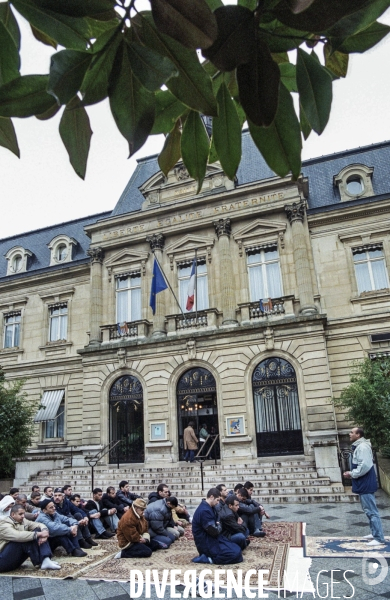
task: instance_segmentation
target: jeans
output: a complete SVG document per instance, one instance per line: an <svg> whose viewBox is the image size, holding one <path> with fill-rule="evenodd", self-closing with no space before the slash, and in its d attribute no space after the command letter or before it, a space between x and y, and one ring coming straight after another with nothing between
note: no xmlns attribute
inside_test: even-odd
<svg viewBox="0 0 390 600"><path fill-rule="evenodd" d="M233 534L230 539L230 541L236 544L243 550L249 545L249 540L245 539L248 537L243 533L238 532L240 533ZM249 532L248 530L248 534L249 536Z"/></svg>
<svg viewBox="0 0 390 600"><path fill-rule="evenodd" d="M159 535L151 535L151 539L157 542L160 542L164 544L168 547L175 541L175 538L172 534L170 537L163 535L157 534Z"/></svg>
<svg viewBox="0 0 390 600"><path fill-rule="evenodd" d="M78 527L78 531L77 538L80 542L81 539L87 539L91 537L91 534L88 525L80 525ZM84 518L80 513L76 513L72 516L78 521L82 520Z"/></svg>
<svg viewBox="0 0 390 600"><path fill-rule="evenodd" d="M80 549L79 543L77 537L72 536L71 534L61 536L49 537L49 542L50 548L54 551L57 547L62 546L69 555L76 549Z"/></svg>
<svg viewBox="0 0 390 600"><path fill-rule="evenodd" d="M100 518L96 518L94 519L90 518L89 524L92 525L99 535L105 532L105 528ZM90 512L89 510L89 515L92 515L97 513L99 511L95 510L91 510Z"/></svg>
<svg viewBox="0 0 390 600"><path fill-rule="evenodd" d="M39 545L36 539L28 542L9 542L0 553L0 573L14 570L21 566L26 559L30 558L34 566L38 566L43 562L44 558L53 556L49 545L47 541Z"/></svg>
<svg viewBox="0 0 390 600"><path fill-rule="evenodd" d="M106 523L108 524L111 529L115 531L117 529L119 521L117 514L113 514L105 518Z"/></svg>
<svg viewBox="0 0 390 600"><path fill-rule="evenodd" d="M381 521L377 507L374 494L359 494L360 501L362 508L366 515L369 521L370 529L374 539L382 543L385 543L383 531Z"/></svg>
<svg viewBox="0 0 390 600"><path fill-rule="evenodd" d="M184 455L184 460L187 461L194 462L195 450L191 450L187 449Z"/></svg>

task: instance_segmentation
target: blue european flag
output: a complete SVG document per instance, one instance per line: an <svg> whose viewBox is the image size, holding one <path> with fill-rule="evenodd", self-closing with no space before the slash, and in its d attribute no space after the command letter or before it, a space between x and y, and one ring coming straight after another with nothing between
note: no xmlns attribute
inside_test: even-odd
<svg viewBox="0 0 390 600"><path fill-rule="evenodd" d="M164 290L168 287L158 263L154 258L153 274L150 297L150 306L152 309L154 316L156 309L156 294Z"/></svg>

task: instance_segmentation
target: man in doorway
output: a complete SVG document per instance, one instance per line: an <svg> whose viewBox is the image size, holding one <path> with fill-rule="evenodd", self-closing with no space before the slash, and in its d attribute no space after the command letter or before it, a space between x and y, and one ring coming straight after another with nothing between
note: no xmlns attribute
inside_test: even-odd
<svg viewBox="0 0 390 600"><path fill-rule="evenodd" d="M195 511L192 522L192 531L199 556L194 558L192 562L201 563L214 563L220 565L241 563L243 559L240 546L230 541L221 534L222 529L221 525L217 520L217 514L214 507L219 503L220 493L217 488L211 488L207 494L207 498L203 499L201 503Z"/></svg>
<svg viewBox="0 0 390 600"><path fill-rule="evenodd" d="M195 452L198 448L198 439L196 436L194 429L194 422L190 421L188 425L184 430L183 435L183 441L185 453L184 456L184 460L187 462L193 463L194 461Z"/></svg>
<svg viewBox="0 0 390 600"><path fill-rule="evenodd" d="M384 537L381 521L375 499L375 492L377 489L377 482L372 452L371 444L368 440L364 438L364 430L358 426L351 429L349 436L352 443L351 470L343 473L344 477L352 479L352 491L359 495L361 506L369 521L371 534L363 537L368 541L368 546L376 546L386 543Z"/></svg>

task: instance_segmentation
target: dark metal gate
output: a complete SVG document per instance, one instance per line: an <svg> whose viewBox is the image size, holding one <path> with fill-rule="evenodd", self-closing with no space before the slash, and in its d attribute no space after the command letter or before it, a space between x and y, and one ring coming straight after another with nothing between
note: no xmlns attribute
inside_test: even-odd
<svg viewBox="0 0 390 600"><path fill-rule="evenodd" d="M303 442L297 384L295 371L291 364L280 358L271 358L263 361L258 365L253 374L252 380L256 428L257 452L258 456L293 454L303 454Z"/></svg>
<svg viewBox="0 0 390 600"><path fill-rule="evenodd" d="M144 430L143 391L141 383L136 377L129 375L125 375L116 380L111 387L109 396L110 414L110 441L117 440L121 442L110 454L110 463L121 462L144 462Z"/></svg>
<svg viewBox="0 0 390 600"><path fill-rule="evenodd" d="M179 380L177 387L178 420L179 442L179 460L183 460L183 433L190 421L194 421L195 425L195 432L199 440L199 431L204 423L207 425L208 433L212 435L218 434L218 411L217 404L216 383L212 374L204 368L197 367L189 370L184 373ZM210 458L220 458L219 438L213 447Z"/></svg>

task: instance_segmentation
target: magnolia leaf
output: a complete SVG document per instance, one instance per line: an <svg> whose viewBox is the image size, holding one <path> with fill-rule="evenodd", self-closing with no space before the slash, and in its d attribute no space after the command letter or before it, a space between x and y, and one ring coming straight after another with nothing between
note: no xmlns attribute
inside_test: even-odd
<svg viewBox="0 0 390 600"><path fill-rule="evenodd" d="M210 147L208 159L208 164L212 164L218 161L219 159L218 154L215 147L214 139L212 137Z"/></svg>
<svg viewBox="0 0 390 600"><path fill-rule="evenodd" d="M4 147L12 152L20 159L20 153L19 149L16 135L14 127L12 122L10 118L0 117L0 146Z"/></svg>
<svg viewBox="0 0 390 600"><path fill-rule="evenodd" d="M68 153L70 162L73 168L79 177L84 180L92 133L89 118L85 109L82 105L78 97L74 97L66 106L59 125L59 131L62 140Z"/></svg>
<svg viewBox="0 0 390 600"><path fill-rule="evenodd" d="M230 71L242 64L249 62L255 49L256 38L255 37L255 20L252 11L240 6L228 5L216 9L214 14L217 20L218 28L218 37L212 46L206 50L202 51L203 56L211 61L222 71Z"/></svg>
<svg viewBox="0 0 390 600"><path fill-rule="evenodd" d="M90 35L90 31L88 23L85 19L73 17L44 9L34 0L11 0L14 6L35 28L42 32L61 45L67 48L79 50L84 50Z"/></svg>
<svg viewBox="0 0 390 600"><path fill-rule="evenodd" d="M163 33L173 38L181 43L185 46L192 49L201 48L207 48L211 46L217 37L218 33L217 21L205 0L151 0L153 18L157 28Z"/></svg>
<svg viewBox="0 0 390 600"><path fill-rule="evenodd" d="M61 108L61 106L53 99L53 103L51 107L43 113L35 115L36 118L43 121L48 120L57 114L57 113Z"/></svg>
<svg viewBox="0 0 390 600"><path fill-rule="evenodd" d="M242 6L252 11L253 11L256 9L258 2L258 0L238 0L237 4L240 6Z"/></svg>
<svg viewBox="0 0 390 600"><path fill-rule="evenodd" d="M343 40L341 44L339 44L339 40L331 38L332 48L334 43L338 49L338 51L346 54L353 53L362 53L370 49L382 40L390 31L390 26L377 22L376 22L368 27Z"/></svg>
<svg viewBox="0 0 390 600"><path fill-rule="evenodd" d="M206 3L212 11L214 11L218 8L222 6L223 6L223 4L222 0L205 0Z"/></svg>
<svg viewBox="0 0 390 600"><path fill-rule="evenodd" d="M312 130L312 129L308 121L302 108L301 103L300 105L300 109L299 113L300 117L300 125L305 141L309 136Z"/></svg>
<svg viewBox="0 0 390 600"><path fill-rule="evenodd" d="M10 7L8 3L0 3L0 86L20 76L20 58L19 54L20 44L20 33L18 25Z"/></svg>
<svg viewBox="0 0 390 600"><path fill-rule="evenodd" d="M239 102L235 100L233 100L239 119L240 120L241 128L242 130L242 127L246 121L247 119L245 112L243 108Z"/></svg>
<svg viewBox="0 0 390 600"><path fill-rule="evenodd" d="M213 124L212 128L213 136L213 141L222 167L229 179L233 180L236 174L241 158L241 125L234 102L224 82L220 86L217 97L219 112L218 117L213 117Z"/></svg>
<svg viewBox="0 0 390 600"><path fill-rule="evenodd" d="M155 108L155 120L151 134L169 133L173 128L179 117L189 109L183 104L168 90L163 91L158 91L155 95L155 99L156 103Z"/></svg>
<svg viewBox="0 0 390 600"><path fill-rule="evenodd" d="M296 80L296 66L291 63L287 62L285 63L279 63L279 67L281 75L281 79L283 83L290 92L298 92Z"/></svg>
<svg viewBox="0 0 390 600"><path fill-rule="evenodd" d="M176 164L180 160L181 156L181 136L180 121L178 120L175 125L171 132L167 136L165 141L164 146L158 158L158 163L161 170L166 177L169 172Z"/></svg>
<svg viewBox="0 0 390 600"><path fill-rule="evenodd" d="M288 0L291 10L294 14L298 14L306 10L314 1L315 0Z"/></svg>
<svg viewBox="0 0 390 600"><path fill-rule="evenodd" d="M85 74L92 60L92 54L70 50L63 50L52 55L51 59L49 79L48 91L57 101L59 105L66 104L76 95L79 90Z"/></svg>
<svg viewBox="0 0 390 600"><path fill-rule="evenodd" d="M47 35L40 31L35 27L31 25L31 30L35 38L36 39L45 45L53 47L55 49L57 49L57 42L51 38Z"/></svg>
<svg viewBox="0 0 390 600"><path fill-rule="evenodd" d="M304 38L306 39L309 35L307 32L303 32L299 30L288 27L278 21L275 19L269 22L262 22L259 31L259 36L262 41L267 44L272 54L284 54L291 50L293 50L300 46Z"/></svg>
<svg viewBox="0 0 390 600"><path fill-rule="evenodd" d="M250 62L237 68L237 78L239 90L240 102L247 116L255 125L262 126L269 126L274 119L277 110L280 76L280 71L278 66L273 60L270 52L267 46L259 40L255 51Z"/></svg>
<svg viewBox="0 0 390 600"><path fill-rule="evenodd" d="M11 38L18 52L20 49L21 36L18 23L15 17L9 2L0 2L0 22L1 22Z"/></svg>
<svg viewBox="0 0 390 600"><path fill-rule="evenodd" d="M325 66L333 74L337 77L346 77L348 69L349 56L339 51L332 52L331 46L328 41L324 46L324 50Z"/></svg>
<svg viewBox="0 0 390 600"><path fill-rule="evenodd" d="M210 141L203 122L198 112L190 111L184 126L181 141L181 152L184 163L191 177L198 182L197 194L200 192L206 172L207 163L209 154Z"/></svg>
<svg viewBox="0 0 390 600"><path fill-rule="evenodd" d="M320 64L317 57L309 54L298 48L298 54L296 71L297 83L301 104L308 121L313 130L320 135L323 131L328 121L332 102L332 81L331 77L324 67Z"/></svg>
<svg viewBox="0 0 390 600"><path fill-rule="evenodd" d="M344 40L353 35L365 29L376 22L377 18L379 18L389 6L389 0L371 0L367 6L361 7L353 13L341 19L332 27L326 32L327 36L332 39L332 46L333 50L337 50Z"/></svg>
<svg viewBox="0 0 390 600"><path fill-rule="evenodd" d="M278 64L285 63L289 63L289 59L288 54L287 52L282 52L278 53L272 53L272 57L274 61Z"/></svg>
<svg viewBox="0 0 390 600"><path fill-rule="evenodd" d="M283 84L280 84L278 109L276 116L270 127L259 127L248 121L250 133L257 147L260 151L270 168L281 177L285 177L291 170L295 179L299 176L301 168L301 132L299 124L294 108L292 97Z"/></svg>
<svg viewBox="0 0 390 600"><path fill-rule="evenodd" d="M116 35L108 37L104 49L94 57L86 73L80 88L83 100L83 106L91 105L99 102L105 99L108 95L109 81L118 47L122 39L122 35L119 31Z"/></svg>
<svg viewBox="0 0 390 600"><path fill-rule="evenodd" d="M0 87L0 117L17 117L24 118L43 113L51 107L53 103L53 99L51 95L47 93L48 76L44 75L26 75L18 78Z"/></svg>
<svg viewBox="0 0 390 600"><path fill-rule="evenodd" d="M178 75L178 71L169 58L160 55L151 49L134 42L128 42L128 52L132 70L135 76L146 89L153 92L159 90L163 84L167 82L170 77Z"/></svg>
<svg viewBox="0 0 390 600"><path fill-rule="evenodd" d="M179 72L179 76L170 78L166 84L169 90L185 105L206 115L217 115L217 106L215 97L213 92L211 79L206 73L199 62L196 52L183 47L180 43L159 32L149 20L144 16L138 15L133 21L144 44L160 54L169 58ZM142 28L138 31L139 24Z"/></svg>
<svg viewBox="0 0 390 600"><path fill-rule="evenodd" d="M129 151L131 156L142 147L149 135L153 126L155 111L155 100L154 95L144 88L135 77L132 71L127 50L127 45L123 40L118 49L112 76L112 84L109 90L109 95L111 111L120 132L127 140L129 144Z"/></svg>
<svg viewBox="0 0 390 600"><path fill-rule="evenodd" d="M86 17L103 18L108 19L108 14L112 19L115 14L114 10L115 4L115 0L83 0L80 3L80 0L33 0L34 4L43 10L47 10L73 17Z"/></svg>

